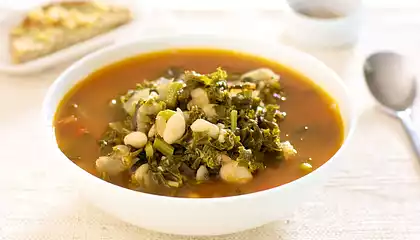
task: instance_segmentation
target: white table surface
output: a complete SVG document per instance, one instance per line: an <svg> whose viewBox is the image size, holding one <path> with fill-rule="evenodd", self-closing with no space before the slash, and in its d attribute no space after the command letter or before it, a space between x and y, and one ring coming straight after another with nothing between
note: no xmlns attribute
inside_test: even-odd
<svg viewBox="0 0 420 240"><path fill-rule="evenodd" d="M361 69L362 61L369 53L379 49L389 49L396 50L418 59L420 55L420 14L416 11L399 11L389 10L370 10L361 30L361 39L353 49L329 50L308 50L339 73L354 96L354 101L360 113L359 123L355 134L343 156L344 163L324 188L305 203L286 221L277 222L252 230L232 235L202 239L248 240L295 239L420 239L420 177L419 164L412 154L410 146L400 125L393 119L374 108L374 102L368 93L363 81ZM39 75L19 76L0 75L0 147L2 156L0 162L0 239L15 240L88 240L105 239L109 240L150 239L193 239L195 238L173 236L151 232L127 224L96 209L78 195L78 191L64 172L56 172L54 159L44 140L45 136L41 123L40 107L45 93L48 87L66 66L58 66ZM281 41L276 32L266 27L266 33L259 24L263 21L281 28L281 23L273 24L279 15L275 12L266 12L252 25L247 25L248 30L258 27L262 36L272 40ZM197 14L207 20L211 17L213 24L222 23L227 26L223 16L217 13ZM420 109L414 113L416 119L420 119ZM191 31L191 26L187 27L181 24L177 25ZM191 17L186 14L182 14L184 20Z"/></svg>

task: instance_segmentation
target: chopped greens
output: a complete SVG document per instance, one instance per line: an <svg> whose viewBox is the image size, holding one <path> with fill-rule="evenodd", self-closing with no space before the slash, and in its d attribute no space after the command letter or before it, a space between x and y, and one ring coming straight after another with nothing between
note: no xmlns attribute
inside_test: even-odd
<svg viewBox="0 0 420 240"><path fill-rule="evenodd" d="M253 175L266 168L269 161L281 161L294 155L296 151L290 143L281 141L279 125L285 116L280 110L279 97L282 93L279 76L268 69L257 69L241 75L230 76L221 67L211 74L201 74L194 71L182 71L172 67L166 74L154 81L145 81L137 85L136 89L127 92L116 106L121 108L125 114L121 121L110 123L100 142L102 156L97 161L97 169L102 176L111 176L116 173L127 172L131 175L132 183L147 188L152 183L172 188L177 188L190 183L198 184L213 179L220 179L230 183L245 183L252 179ZM301 166L307 170L310 166L306 164ZM135 135L142 138L136 140Z"/></svg>

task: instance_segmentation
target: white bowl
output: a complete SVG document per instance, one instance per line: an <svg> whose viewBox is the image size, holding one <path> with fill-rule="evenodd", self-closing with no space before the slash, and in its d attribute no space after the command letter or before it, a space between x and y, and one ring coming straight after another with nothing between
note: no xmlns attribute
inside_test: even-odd
<svg viewBox="0 0 420 240"><path fill-rule="evenodd" d="M47 123L46 130L51 138L52 147L59 155L57 162L64 165L57 165L73 175L80 184L80 190L92 203L110 214L127 222L147 229L167 233L185 235L218 235L232 233L260 226L279 219L289 214L313 191L322 186L334 170L333 166L340 163L340 155L348 143L355 121L349 96L346 89L338 75L318 60L306 54L282 45L271 45L267 43L213 36L170 36L151 39L146 39L107 47L87 56L74 64L58 77L48 91L44 102L43 109ZM335 99L339 107L344 122L345 134L345 140L341 148L327 163L308 175L285 185L260 192L232 197L199 199L177 198L153 195L129 190L106 182L89 174L77 166L59 151L54 134L53 119L58 106L64 95L78 82L94 71L117 61L136 55L160 50L190 47L229 49L264 57L273 60L290 67L307 76Z"/></svg>
<svg viewBox="0 0 420 240"><path fill-rule="evenodd" d="M287 25L285 31L286 36L287 36L295 42L301 45L309 47L317 47L328 48L350 46L357 42L359 34L359 30L362 17L362 2L359 0L289 0L286 9L286 17ZM325 9L342 15L336 18L323 18L311 17L298 11L302 9Z"/></svg>

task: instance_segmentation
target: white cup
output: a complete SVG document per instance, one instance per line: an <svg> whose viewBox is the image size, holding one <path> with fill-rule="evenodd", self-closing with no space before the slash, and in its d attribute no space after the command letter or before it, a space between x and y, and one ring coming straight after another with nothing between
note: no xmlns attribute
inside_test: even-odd
<svg viewBox="0 0 420 240"><path fill-rule="evenodd" d="M340 47L353 44L357 42L362 13L362 4L360 0L287 0L288 10L287 8L285 35L291 40L298 44L313 47Z"/></svg>

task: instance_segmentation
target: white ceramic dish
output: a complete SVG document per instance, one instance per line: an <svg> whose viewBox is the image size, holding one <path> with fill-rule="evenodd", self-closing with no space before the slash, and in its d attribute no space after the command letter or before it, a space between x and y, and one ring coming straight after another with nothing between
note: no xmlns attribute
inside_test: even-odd
<svg viewBox="0 0 420 240"><path fill-rule="evenodd" d="M348 46L353 44L358 40L359 31L362 15L362 2L359 0L288 0L286 10L286 19L287 24L285 30L285 35L298 44L309 47L317 47L328 48ZM323 18L311 17L300 12L301 9L325 9L340 15L339 17L333 18Z"/></svg>
<svg viewBox="0 0 420 240"><path fill-rule="evenodd" d="M160 232L185 235L216 235L232 233L260 226L278 219L293 211L311 192L322 186L324 181L334 172L334 165L340 164L340 155L347 144L354 128L355 119L351 105L351 100L340 78L331 70L318 60L306 54L285 46L223 37L209 36L169 36L152 39L146 39L107 47L85 57L81 60L74 64L58 77L48 91L43 106L43 113L46 119L46 130L51 138L51 148L57 152L57 165L53 168L61 168L73 175L82 193L95 205L112 215L125 221L144 228ZM345 140L340 150L325 164L310 174L293 182L268 190L251 194L232 197L205 199L186 199L151 195L122 188L106 182L89 174L71 162L58 148L54 134L53 119L57 108L64 95L78 82L94 71L115 62L131 56L160 50L178 48L197 47L227 49L248 53L274 60L305 74L335 99L340 109L345 125Z"/></svg>
<svg viewBox="0 0 420 240"><path fill-rule="evenodd" d="M53 67L59 64L74 60L98 49L114 43L118 37L127 31L136 29L136 34L140 35L144 34L144 28L145 24L140 24L145 22L149 15L147 8L142 8L133 1L125 0L108 0L107 3L127 7L132 11L133 20L129 23L103 34L97 36L46 56L26 63L18 64L14 64L10 61L9 46L9 34L12 28L18 24L25 16L27 11L26 9L11 9L8 11L4 10L0 13L5 14L4 18L0 19L0 72L11 74L20 74L18 75L30 74L40 72L48 68ZM33 8L34 4L29 6ZM43 4L42 0L39 4Z"/></svg>

